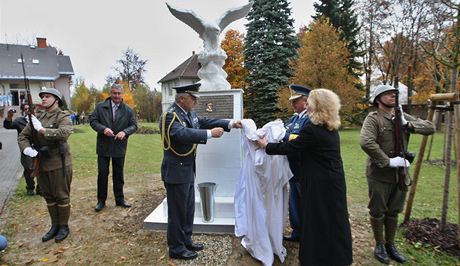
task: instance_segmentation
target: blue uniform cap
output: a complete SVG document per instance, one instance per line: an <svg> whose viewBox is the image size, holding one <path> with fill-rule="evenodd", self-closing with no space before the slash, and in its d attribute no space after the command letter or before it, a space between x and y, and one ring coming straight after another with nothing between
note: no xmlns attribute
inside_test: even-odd
<svg viewBox="0 0 460 266"><path fill-rule="evenodd" d="M197 98L199 98L198 92L201 85L200 83L196 83L194 84L190 84L173 87L176 91L176 93L187 93Z"/></svg>
<svg viewBox="0 0 460 266"><path fill-rule="evenodd" d="M307 87L302 86L300 85L292 84L288 86L291 90L291 95L289 99L289 101L292 101L299 98L303 96L308 96L311 89Z"/></svg>

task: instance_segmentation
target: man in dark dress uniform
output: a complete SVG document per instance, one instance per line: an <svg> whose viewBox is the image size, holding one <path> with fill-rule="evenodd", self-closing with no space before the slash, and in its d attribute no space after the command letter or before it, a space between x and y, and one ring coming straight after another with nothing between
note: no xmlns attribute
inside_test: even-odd
<svg viewBox="0 0 460 266"><path fill-rule="evenodd" d="M369 194L369 207L370 221L376 243L374 254L377 260L386 264L390 263L389 257L400 263L406 262L406 258L397 250L394 242L398 221L398 214L402 211L407 193L398 187L398 176L397 171L399 167L408 167L409 163L406 159L399 156L395 156L393 151L395 147L393 131L394 131L394 112L396 95L397 89L389 85L378 85L369 101L377 108L377 111L370 112L366 118L363 124L360 135L360 143L361 147L368 155L366 172ZM434 133L434 127L432 123L426 120L418 119L402 112L401 120L405 133L402 137L407 148L408 133L416 133L424 135L429 135Z"/></svg>
<svg viewBox="0 0 460 266"><path fill-rule="evenodd" d="M110 93L110 97L103 102L98 104L89 118L90 125L97 133L97 146L96 151L98 155L97 199L95 210L97 212L101 211L105 206L105 202L107 198L107 190L110 160L112 163L112 170L113 190L115 198L115 204L124 208L128 208L132 206L125 201L123 189L124 183L124 164L128 141L128 137L137 131L137 124L136 117L133 111L130 107L123 103L123 87L119 84L113 84Z"/></svg>
<svg viewBox="0 0 460 266"><path fill-rule="evenodd" d="M288 154L288 160L293 176L289 181L290 190L289 191L289 215L290 225L292 229L292 232L290 236L285 236L284 239L288 241L299 241L300 237L301 224L300 220L301 186L299 181L300 173L300 158L299 154ZM289 100L295 113L289 120L286 127L286 134L283 140L284 142L297 138L302 128L311 121L308 116L307 103L308 95L311 89L298 85L292 84L288 86L291 90L291 95Z"/></svg>
<svg viewBox="0 0 460 266"><path fill-rule="evenodd" d="M195 166L196 150L197 144L206 144L208 139L221 137L225 131L230 131L232 127L241 128L241 122L218 119L210 119L199 117L192 110L197 103L198 91L201 84L197 83L172 88L176 90L176 100L162 116L159 123L164 147L164 156L161 168L161 173L167 193L168 213L167 239L170 257L176 259L193 259L197 257L197 252L204 248L203 244L192 242L192 234L195 205L195 190L194 186L196 165Z"/></svg>
<svg viewBox="0 0 460 266"><path fill-rule="evenodd" d="M24 104L21 108L25 115L20 116L13 120L13 116L16 110L12 109L8 110L7 116L3 122L3 127L6 129L16 129L19 137L19 135L27 124L28 123L26 117L30 111L29 108L30 108L28 104ZM21 153L21 164L24 170L23 173L26 183L27 195L34 195L35 184L34 180L34 176L31 176L33 172L32 158ZM40 188L37 180L36 193L40 195Z"/></svg>

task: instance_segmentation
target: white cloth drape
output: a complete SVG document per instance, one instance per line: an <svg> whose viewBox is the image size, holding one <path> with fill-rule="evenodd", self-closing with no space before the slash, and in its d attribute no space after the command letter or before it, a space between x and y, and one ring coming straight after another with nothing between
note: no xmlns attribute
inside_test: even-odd
<svg viewBox="0 0 460 266"><path fill-rule="evenodd" d="M239 176L235 193L235 236L243 237L241 243L252 256L260 261L265 265L272 265L274 260L273 254L277 255L282 263L285 259L286 251L282 243L282 238L288 210L288 182L292 175L286 156L273 155L267 155L263 149L259 149L251 142L262 136L266 136L269 142L278 142L283 139L286 131L282 122L278 121L269 122L257 131L254 121L249 119L242 120L243 128L242 140L244 153L243 165Z"/></svg>

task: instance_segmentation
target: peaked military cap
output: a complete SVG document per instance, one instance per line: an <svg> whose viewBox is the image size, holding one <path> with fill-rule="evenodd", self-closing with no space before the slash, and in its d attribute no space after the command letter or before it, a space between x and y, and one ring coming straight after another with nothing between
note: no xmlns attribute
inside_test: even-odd
<svg viewBox="0 0 460 266"><path fill-rule="evenodd" d="M176 91L176 93L187 93L197 98L199 98L198 92L201 85L200 83L193 83L195 84L190 84L173 87Z"/></svg>
<svg viewBox="0 0 460 266"><path fill-rule="evenodd" d="M290 84L289 87L291 90L291 95L289 99L289 101L291 101L299 98L303 96L308 96L311 90L310 88L299 85L294 84Z"/></svg>

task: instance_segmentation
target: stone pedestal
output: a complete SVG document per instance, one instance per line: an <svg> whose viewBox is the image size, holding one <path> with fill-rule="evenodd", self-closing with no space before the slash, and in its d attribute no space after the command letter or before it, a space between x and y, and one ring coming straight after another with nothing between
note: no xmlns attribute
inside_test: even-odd
<svg viewBox="0 0 460 266"><path fill-rule="evenodd" d="M241 130L237 129L232 129L230 133L225 133L221 138L215 139L209 139L206 145L198 145L196 162L197 168L195 185L204 182L213 182L217 184L216 194L216 201L215 218L213 222L209 223L202 222L201 204L197 187L195 187L196 203L195 207L194 232L221 233L234 233L234 194L237 180L242 164L241 135ZM241 120L243 116L243 101L242 90L233 90L209 91L201 92L197 107L194 109L200 117L231 119ZM156 230L166 230L167 218L167 204L166 199L144 220L144 228Z"/></svg>

